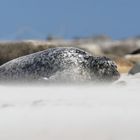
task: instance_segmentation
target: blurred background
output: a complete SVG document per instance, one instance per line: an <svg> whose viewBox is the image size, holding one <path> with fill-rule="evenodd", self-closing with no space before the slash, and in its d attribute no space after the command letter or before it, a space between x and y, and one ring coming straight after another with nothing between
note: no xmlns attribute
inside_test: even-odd
<svg viewBox="0 0 140 140"><path fill-rule="evenodd" d="M139 0L96 0L40 0L0 0L0 66L8 61L21 56L29 54L49 48L54 47L78 47L90 52L94 55L103 56L103 55L112 58L117 64L119 73L128 73L138 62L138 67L140 67L140 32L139 28L140 22L139 16L140 10L139 6L140 2Z"/></svg>
<svg viewBox="0 0 140 140"><path fill-rule="evenodd" d="M0 0L0 40L10 40L33 39L44 39L48 36L52 35L53 36L61 37L71 39L69 38L82 37L93 36L102 34L107 35L115 39L119 39L131 37L140 35L139 27L140 23L139 15L140 11L139 7L140 1L138 0L89 0L40 0Z"/></svg>

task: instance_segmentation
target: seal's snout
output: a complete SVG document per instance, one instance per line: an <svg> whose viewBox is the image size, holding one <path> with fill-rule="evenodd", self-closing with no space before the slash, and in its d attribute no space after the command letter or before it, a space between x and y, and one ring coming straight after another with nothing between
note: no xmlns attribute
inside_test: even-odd
<svg viewBox="0 0 140 140"><path fill-rule="evenodd" d="M105 81L110 81L110 82L118 80L120 78L120 74L117 69L117 65L109 58L105 57L96 57L96 59L93 59L92 64L93 70L95 74L98 77L104 80Z"/></svg>
<svg viewBox="0 0 140 140"><path fill-rule="evenodd" d="M109 82L117 81L120 77L120 75L118 71L115 71L114 73L114 70L112 74L108 75L108 72L106 75L106 72L103 78L105 81L111 81Z"/></svg>

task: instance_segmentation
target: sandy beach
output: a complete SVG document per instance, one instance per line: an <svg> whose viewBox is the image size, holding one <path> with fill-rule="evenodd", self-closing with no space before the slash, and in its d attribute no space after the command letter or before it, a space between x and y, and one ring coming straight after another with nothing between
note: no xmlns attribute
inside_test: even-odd
<svg viewBox="0 0 140 140"><path fill-rule="evenodd" d="M70 86L66 85L58 86L33 86L28 85L24 86L0 86L1 91L0 94L0 139L5 140L47 140L94 140L133 140L131 139L140 140L139 128L140 130L140 114L139 110L140 104L139 100L140 100L138 81L136 77L134 78L124 75L121 80L126 80L128 84L122 86L114 84L114 85L101 86L87 85L82 85Z"/></svg>

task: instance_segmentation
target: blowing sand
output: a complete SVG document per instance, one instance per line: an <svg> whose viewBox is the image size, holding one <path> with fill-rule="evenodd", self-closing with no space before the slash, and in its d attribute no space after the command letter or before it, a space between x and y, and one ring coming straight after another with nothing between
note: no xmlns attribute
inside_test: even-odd
<svg viewBox="0 0 140 140"><path fill-rule="evenodd" d="M61 86L42 86L38 87L34 86L1 86L0 99L0 139L3 140L140 140L140 134L139 132L140 128L140 87L139 85L140 79L138 75L134 77L123 75L120 81L126 81L128 84L121 86L117 85L95 86L91 85Z"/></svg>

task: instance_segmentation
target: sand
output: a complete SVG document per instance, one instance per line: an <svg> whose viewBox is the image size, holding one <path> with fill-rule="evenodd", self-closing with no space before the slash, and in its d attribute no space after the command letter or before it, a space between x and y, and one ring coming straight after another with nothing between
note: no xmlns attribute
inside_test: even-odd
<svg viewBox="0 0 140 140"><path fill-rule="evenodd" d="M28 85L20 86L7 86L1 85L0 88L1 89L0 96L0 140L140 140L140 134L139 132L140 128L140 87L139 85L140 79L139 75L131 76L123 75L119 81L124 81L127 83L124 85L119 85L113 84L104 86L84 85L86 86L80 85L70 86L66 85L52 86L53 85L45 86L33 86Z"/></svg>

